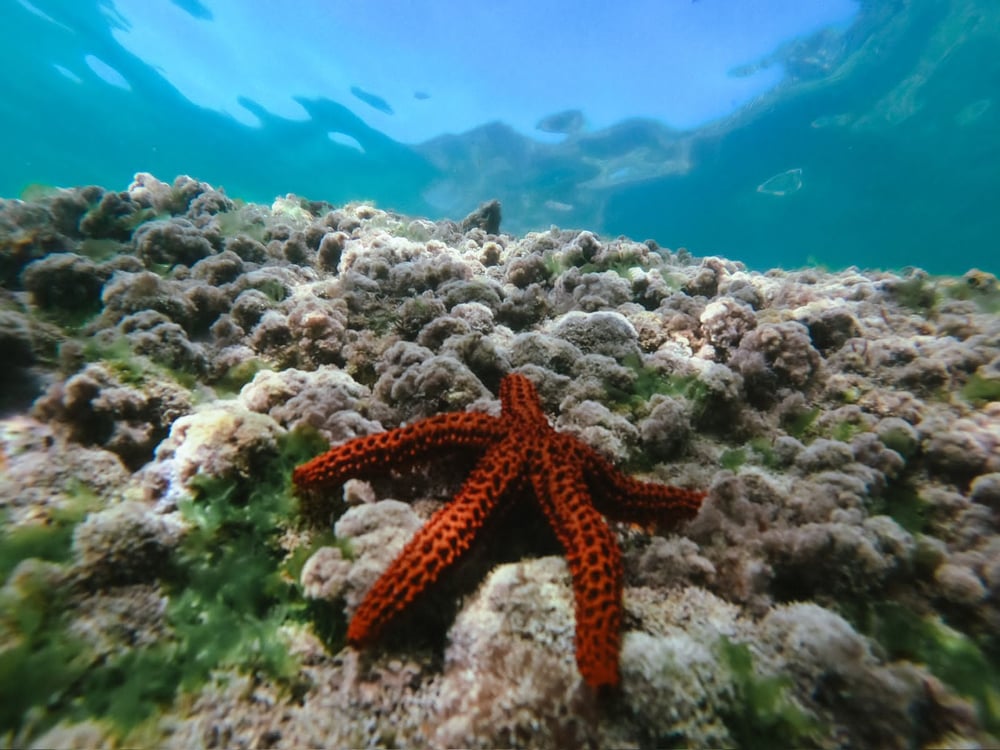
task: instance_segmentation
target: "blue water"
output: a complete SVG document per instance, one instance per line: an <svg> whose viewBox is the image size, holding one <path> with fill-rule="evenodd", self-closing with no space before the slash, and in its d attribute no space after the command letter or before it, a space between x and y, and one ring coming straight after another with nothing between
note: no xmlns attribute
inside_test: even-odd
<svg viewBox="0 0 1000 750"><path fill-rule="evenodd" d="M0 21L0 197L17 197L29 184L126 186L139 170L167 179L184 172L225 189L233 197L262 202L288 192L336 203L364 199L401 212L458 218L489 197L503 201L505 231L577 227L738 259L757 269L813 264L891 268L915 265L936 273L961 273L973 266L1000 273L1000 4L993 0L637 0L623 5L595 0L469 4L396 1L344 4L332 0L273 3L219 0L3 0Z"/></svg>

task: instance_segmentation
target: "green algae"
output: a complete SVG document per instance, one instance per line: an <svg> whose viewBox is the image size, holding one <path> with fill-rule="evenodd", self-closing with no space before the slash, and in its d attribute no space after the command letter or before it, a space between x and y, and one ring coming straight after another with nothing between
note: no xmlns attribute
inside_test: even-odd
<svg viewBox="0 0 1000 750"><path fill-rule="evenodd" d="M52 307L46 309L34 308L33 317L39 322L56 326L64 333L71 336L78 335L101 311L100 301L93 305L76 308Z"/></svg>
<svg viewBox="0 0 1000 750"><path fill-rule="evenodd" d="M2 530L0 534L0 580L6 580L12 571L24 560L33 558L50 562L61 563L70 559L73 532L77 524L83 520L89 512L98 508L101 500L92 490L81 482L73 481L68 488L66 498L61 502L54 503L46 518L44 523L29 523L10 528L6 516L2 517Z"/></svg>
<svg viewBox="0 0 1000 750"><path fill-rule="evenodd" d="M890 288L891 295L899 305L927 317L935 310L940 300L941 296L936 287L925 275L916 274L898 283Z"/></svg>
<svg viewBox="0 0 1000 750"><path fill-rule="evenodd" d="M224 665L266 674L281 683L289 683L297 673L297 666L278 634L279 627L293 620L303 621L304 606L294 582L283 571L284 552L279 543L280 535L293 517L296 505L290 478L293 467L316 453L316 435L294 432L282 438L279 457L251 483L215 478L197 478L192 484L197 496L181 504L181 512L192 527L182 543L168 609L168 619L182 644L189 669L182 683L187 687L202 683L213 669Z"/></svg>
<svg viewBox="0 0 1000 750"><path fill-rule="evenodd" d="M740 748L801 747L818 734L820 727L815 717L796 704L790 697L791 679L784 675L768 676L760 674L755 667L751 650L747 644L733 642L724 637L719 642L722 659L733 675L736 697L723 720Z"/></svg>
<svg viewBox="0 0 1000 750"><path fill-rule="evenodd" d="M770 469L776 469L780 467L780 461L773 447L772 441L765 437L757 437L749 440L743 446L728 448L721 453L718 460L721 467L736 472L748 463L758 464Z"/></svg>
<svg viewBox="0 0 1000 750"><path fill-rule="evenodd" d="M261 371L268 368L267 363L258 358L249 358L243 360L227 369L225 373L212 384L221 395L235 395Z"/></svg>
<svg viewBox="0 0 1000 750"><path fill-rule="evenodd" d="M831 439L843 442L848 443L856 436L868 430L867 426L851 420L843 420L836 423L831 429L829 434Z"/></svg>
<svg viewBox="0 0 1000 750"><path fill-rule="evenodd" d="M280 303L290 295L290 291L286 284L277 279L271 278L264 278L247 283L246 289L254 289L261 292L274 304Z"/></svg>
<svg viewBox="0 0 1000 750"><path fill-rule="evenodd" d="M992 314L1000 313L1000 288L995 277L991 274L973 271L960 280L947 285L944 290L946 298L973 302L981 312Z"/></svg>
<svg viewBox="0 0 1000 750"><path fill-rule="evenodd" d="M708 386L695 375L680 375L664 373L660 368L645 366L640 355L630 354L622 359L621 364L634 373L634 379L628 391L611 386L607 389L611 399L630 408L638 408L657 394L675 398L684 398L692 404L694 416L704 411L708 394Z"/></svg>
<svg viewBox="0 0 1000 750"><path fill-rule="evenodd" d="M128 339L122 335L110 341L92 338L83 344L83 355L86 362L103 363L122 384L140 388L151 381L157 381L168 378L187 389L192 390L197 386L199 374L191 369L171 367L144 354L138 354L134 352Z"/></svg>
<svg viewBox="0 0 1000 750"><path fill-rule="evenodd" d="M87 341L83 346L83 355L85 360L89 362L100 362L106 365L122 384L140 386L145 383L149 373L151 363L147 360L134 355L127 339L122 336L110 342L104 342L94 338Z"/></svg>
<svg viewBox="0 0 1000 750"><path fill-rule="evenodd" d="M736 472L747 462L747 453L745 449L740 448L724 450L719 459L719 464L725 469Z"/></svg>
<svg viewBox="0 0 1000 750"><path fill-rule="evenodd" d="M260 242L264 240L267 230L265 218L257 207L235 200L235 206L233 210L226 212L221 212L215 215L215 221L222 236L228 238L244 235Z"/></svg>
<svg viewBox="0 0 1000 750"><path fill-rule="evenodd" d="M588 262L579 267L581 274L598 274L610 271L625 280L631 282L633 269L646 270L644 266L635 259L626 259L607 263L600 263Z"/></svg>
<svg viewBox="0 0 1000 750"><path fill-rule="evenodd" d="M9 527L5 517L0 535L0 578L5 582L0 594L0 691L5 697L0 703L0 737L20 731L26 722L40 722L43 729L48 727L42 708L59 703L64 695L74 688L91 667L93 656L84 642L66 632L70 619L66 605L67 593L60 565L71 559L73 530L99 503L98 496L81 483L70 486L66 501L53 507L46 522Z"/></svg>
<svg viewBox="0 0 1000 750"><path fill-rule="evenodd" d="M797 439L802 440L812 429L817 419L821 413L820 407L815 407L782 416L782 425L788 434Z"/></svg>
<svg viewBox="0 0 1000 750"><path fill-rule="evenodd" d="M1000 671L973 639L951 627L935 615L919 615L898 602L880 602L872 605L868 620L868 631L883 648L891 660L904 659L924 664L930 672L960 695L973 702L984 728L992 734L1000 733Z"/></svg>
<svg viewBox="0 0 1000 750"><path fill-rule="evenodd" d="M0 650L0 691L5 697L0 703L0 737L10 741L11 737L28 729L32 734L43 731L54 724L65 712L65 707L94 662L94 654L80 638L68 633L70 620L66 606L67 594L65 585L54 586L50 568L29 563L19 567L17 572L0 591L0 631L3 635L3 645Z"/></svg>
<svg viewBox="0 0 1000 750"><path fill-rule="evenodd" d="M925 532L929 523L928 514L928 504L920 494L917 485L913 479L907 476L891 482L881 496L873 500L871 511L873 515L887 515L894 519L902 528L911 533L921 533Z"/></svg>
<svg viewBox="0 0 1000 750"><path fill-rule="evenodd" d="M880 432L879 437L880 441L888 448L898 453L904 460L908 460L914 456L919 446L919 443L916 437L916 433L901 427L896 427Z"/></svg>
<svg viewBox="0 0 1000 750"><path fill-rule="evenodd" d="M107 261L121 254L126 254L126 247L122 242L111 239L105 239L87 238L82 241L78 247L78 253L96 262L102 262Z"/></svg>
<svg viewBox="0 0 1000 750"><path fill-rule="evenodd" d="M980 405L995 401L1000 401L1000 379L996 378L986 378L974 373L969 378L960 391L960 396L967 401L976 405Z"/></svg>
<svg viewBox="0 0 1000 750"><path fill-rule="evenodd" d="M346 640L347 620L340 602L317 599L306 600L302 613L310 624L312 631L320 640L328 650L334 653L342 648ZM322 547L334 547L338 549L345 560L354 560L355 554L349 539L338 539L332 531L325 531L314 535L310 544L301 546L289 554L282 565L282 571L285 577L293 581L299 581L305 564L312 555Z"/></svg>
<svg viewBox="0 0 1000 750"><path fill-rule="evenodd" d="M19 196L21 201L29 203L39 202L50 199L57 196L60 192L60 188L55 186L42 183L30 183L24 187Z"/></svg>
<svg viewBox="0 0 1000 750"><path fill-rule="evenodd" d="M748 443L748 447L755 453L762 464L768 468L775 469L779 467L781 462L774 448L772 440L765 437L757 437L751 439Z"/></svg>
<svg viewBox="0 0 1000 750"><path fill-rule="evenodd" d="M105 723L122 740L176 699L179 693L198 690L216 669L232 669L265 677L295 694L302 686L297 663L278 630L288 624L312 624L320 637L332 647L342 646L346 625L339 609L304 603L285 565L286 554L279 542L282 533L295 520L296 504L290 480L292 467L314 455L319 447L314 433L293 431L281 439L279 456L264 466L252 482L203 477L193 481L194 498L182 503L182 513L190 525L160 585L167 598L165 617L167 635L152 644L100 653L72 633L74 592L67 583L53 584L52 567L19 567L0 593L0 628L5 646L0 647L0 689L12 698L0 702L0 736L26 742L62 721L78 722L93 718ZM47 536L35 531L14 530L0 538L0 558L7 573L29 556L61 563L71 555L72 530L92 505L92 496L81 491L80 505L59 520Z"/></svg>
<svg viewBox="0 0 1000 750"><path fill-rule="evenodd" d="M542 261L547 273L546 280L555 278L564 271L569 269L570 265L557 256L554 252L545 252L542 257Z"/></svg>

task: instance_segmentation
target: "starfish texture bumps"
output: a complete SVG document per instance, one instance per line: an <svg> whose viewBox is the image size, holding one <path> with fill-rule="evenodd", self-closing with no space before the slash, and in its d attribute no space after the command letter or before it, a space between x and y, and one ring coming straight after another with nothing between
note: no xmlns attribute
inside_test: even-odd
<svg viewBox="0 0 1000 750"><path fill-rule="evenodd" d="M361 646L372 643L386 626L468 549L489 515L513 492L530 489L564 550L571 575L575 604L577 665L584 680L593 687L617 685L623 575L620 550L614 533L601 515L621 521L675 525L695 515L706 493L636 480L621 473L582 441L552 428L543 411L534 385L522 374L508 374L500 384L501 417L476 412L440 414L397 429L350 440L296 468L292 479L300 492L334 487L351 478L374 478L391 469L438 457L444 449L465 448L479 450L478 462L453 499L434 514L415 535L368 592L350 622L347 637L351 644Z"/></svg>

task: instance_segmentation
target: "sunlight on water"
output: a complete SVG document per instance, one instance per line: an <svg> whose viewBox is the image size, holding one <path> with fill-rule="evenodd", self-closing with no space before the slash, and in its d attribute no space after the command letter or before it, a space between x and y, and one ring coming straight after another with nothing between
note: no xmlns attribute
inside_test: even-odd
<svg viewBox="0 0 1000 750"><path fill-rule="evenodd" d="M69 5L58 0L19 0L0 32L2 63L20 73L7 79L0 103L0 136L16 146L0 175L0 193L16 196L26 184L126 183L136 171L195 174L242 198L265 201L290 191L338 202L357 199L432 217L463 215L490 197L504 202L504 228L519 232L559 223L740 258L754 267L803 264L809 258L831 265L904 266L959 271L970 265L996 268L1000 166L996 143L1000 125L988 66L1000 41L997 5L983 0L934 0L900 9L890 2L768 0L767 5L714 0L643 2L617 9L595 1L565 6L519 2L452 9L395 2L343 7L325 2L256 4L233 0L90 0ZM940 252L955 243L962 253Z"/></svg>

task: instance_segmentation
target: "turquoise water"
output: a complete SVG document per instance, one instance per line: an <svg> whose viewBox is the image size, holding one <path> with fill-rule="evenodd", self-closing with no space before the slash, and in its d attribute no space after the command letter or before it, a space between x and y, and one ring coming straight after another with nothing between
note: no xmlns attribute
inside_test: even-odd
<svg viewBox="0 0 1000 750"><path fill-rule="evenodd" d="M139 170L167 179L185 172L246 200L265 201L289 192L335 203L363 199L400 212L459 218L487 198L502 200L506 232L576 226L734 258L758 269L809 264L893 268L916 265L938 274L1000 269L1000 9L995 0L764 1L750 4L724 0L641 2L610 14L606 3L510 3L480 11L454 5L391 2L339 7L336 3L235 3L228 0L7 0L0 26L0 61L5 71L0 98L0 197L18 197L30 184L126 186Z"/></svg>

